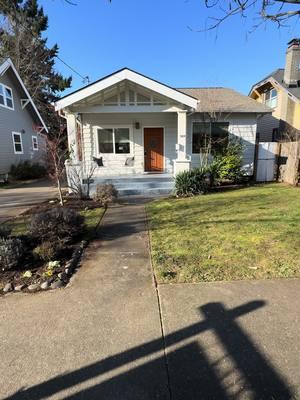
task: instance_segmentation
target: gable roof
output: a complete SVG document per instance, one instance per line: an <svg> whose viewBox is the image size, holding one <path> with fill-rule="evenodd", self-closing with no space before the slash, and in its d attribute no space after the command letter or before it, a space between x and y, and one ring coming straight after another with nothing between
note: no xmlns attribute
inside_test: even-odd
<svg viewBox="0 0 300 400"><path fill-rule="evenodd" d="M269 82L273 84L281 86L284 89L291 94L294 99L297 103L300 99L300 87L289 87L284 81L284 69L282 68L278 68L280 69L277 69L260 81L256 83L252 86L250 90L249 95L253 92L253 90Z"/></svg>
<svg viewBox="0 0 300 400"><path fill-rule="evenodd" d="M270 108L232 89L220 87L213 88L185 88L177 89L186 94L196 97L199 101L197 108L197 112L237 112L260 113L268 113L272 111Z"/></svg>
<svg viewBox="0 0 300 400"><path fill-rule="evenodd" d="M4 75L10 68L13 72L23 90L33 109L33 110L44 129L48 134L48 129L32 99L23 82L12 61L10 58L8 58L0 64L0 76Z"/></svg>
<svg viewBox="0 0 300 400"><path fill-rule="evenodd" d="M62 98L55 103L55 109L58 111L103 90L124 80L130 81L162 95L170 98L178 102L186 105L194 109L196 109L198 101L194 96L189 95L153 79L139 73L128 68L124 68L100 79Z"/></svg>

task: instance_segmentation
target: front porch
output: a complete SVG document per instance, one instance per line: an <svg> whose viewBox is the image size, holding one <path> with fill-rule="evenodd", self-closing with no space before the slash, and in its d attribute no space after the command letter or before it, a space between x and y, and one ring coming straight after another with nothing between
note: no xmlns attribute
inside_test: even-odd
<svg viewBox="0 0 300 400"><path fill-rule="evenodd" d="M85 168L91 165L96 167L94 175L100 178L119 176L127 176L140 175L146 173L163 173L174 175L182 170L190 169L191 157L187 149L187 143L189 139L187 133L187 110L182 110L175 112L164 112L156 113L150 112L151 107L147 113L135 112L136 113L124 112L108 113L82 113L76 116L73 114L67 115L69 140L74 137L70 147L72 148L72 162L84 164Z"/></svg>
<svg viewBox="0 0 300 400"><path fill-rule="evenodd" d="M197 99L188 95L128 69L124 69L76 92L57 102L56 109L62 112L67 121L68 139L70 151L70 157L67 167L68 180L72 175L72 168L79 172L80 179L83 183L93 169L93 178L94 186L98 183L114 183L121 195L136 194L169 194L173 188L173 177L180 171L190 169L191 160L190 143L188 145L188 114L195 111L198 103ZM159 174L150 176L144 173Z"/></svg>

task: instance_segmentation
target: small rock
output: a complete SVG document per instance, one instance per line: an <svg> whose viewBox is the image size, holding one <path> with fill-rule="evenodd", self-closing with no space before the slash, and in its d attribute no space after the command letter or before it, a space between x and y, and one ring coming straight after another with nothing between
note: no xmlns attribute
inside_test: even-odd
<svg viewBox="0 0 300 400"><path fill-rule="evenodd" d="M13 284L11 283L7 283L3 289L4 294L5 293L9 292L13 290Z"/></svg>
<svg viewBox="0 0 300 400"><path fill-rule="evenodd" d="M38 289L39 288L39 284L35 283L37 284L32 284L28 286L28 290L30 291L34 291Z"/></svg>
<svg viewBox="0 0 300 400"><path fill-rule="evenodd" d="M65 268L65 273L66 275L70 275L72 271L71 272L71 268Z"/></svg>
<svg viewBox="0 0 300 400"><path fill-rule="evenodd" d="M52 290L53 289L61 288L65 285L64 284L61 280L56 280L58 281L54 281L51 285Z"/></svg>
<svg viewBox="0 0 300 400"><path fill-rule="evenodd" d="M21 291L27 286L25 284L22 284L15 286L15 291Z"/></svg>
<svg viewBox="0 0 300 400"><path fill-rule="evenodd" d="M44 282L40 285L41 289L43 289L44 290L49 288L49 283L50 282L46 281Z"/></svg>
<svg viewBox="0 0 300 400"><path fill-rule="evenodd" d="M67 268L71 268L72 266L72 262L70 261L68 261L65 265L66 270Z"/></svg>
<svg viewBox="0 0 300 400"><path fill-rule="evenodd" d="M56 202L56 200L51 200L50 199L49 204L55 204Z"/></svg>
<svg viewBox="0 0 300 400"><path fill-rule="evenodd" d="M67 274L64 272L62 272L58 274L58 278L63 281L67 280L68 278Z"/></svg>

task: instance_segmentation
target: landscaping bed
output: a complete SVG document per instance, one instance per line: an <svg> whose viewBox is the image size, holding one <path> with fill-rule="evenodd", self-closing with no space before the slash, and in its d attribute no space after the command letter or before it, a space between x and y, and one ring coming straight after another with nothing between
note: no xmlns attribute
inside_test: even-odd
<svg viewBox="0 0 300 400"><path fill-rule="evenodd" d="M77 267L84 249L88 243L95 235L98 226L105 211L105 207L99 207L98 203L92 200L82 200L67 198L64 207L59 207L56 202L46 202L32 208L19 217L4 224L9 227L9 235L1 238L0 249L0 263L2 267L0 271L0 295L13 291L23 291L32 292L66 286ZM11 255L14 265L10 266L5 258L6 252ZM14 246L16 250L15 254L19 252L19 259L14 253ZM9 246L13 247L11 252Z"/></svg>
<svg viewBox="0 0 300 400"><path fill-rule="evenodd" d="M154 201L147 206L149 222L153 264L157 278L160 283L179 282L193 282L231 280L265 278L300 277L300 237L299 233L300 219L300 189L279 184L267 184L239 189L180 199L167 199Z"/></svg>

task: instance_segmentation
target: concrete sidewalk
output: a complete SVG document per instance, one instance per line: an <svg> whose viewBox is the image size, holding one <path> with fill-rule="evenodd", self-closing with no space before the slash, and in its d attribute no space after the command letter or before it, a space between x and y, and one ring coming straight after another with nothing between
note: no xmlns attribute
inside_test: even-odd
<svg viewBox="0 0 300 400"><path fill-rule="evenodd" d="M14 217L23 212L27 209L34 205L55 197L57 192L56 188L47 180L38 180L40 181L33 182L29 184L21 185L17 187L9 189L0 189L0 223L7 219Z"/></svg>
<svg viewBox="0 0 300 400"><path fill-rule="evenodd" d="M104 217L99 240L94 241L86 253L82 267L75 276L71 286L65 289L31 295L10 295L0 298L0 313L1 317L0 332L0 375L1 379L0 398L23 399L117 399L135 400L148 399L168 399L168 389L160 321L156 294L152 279L148 247L148 236L145 230L144 206L134 205L110 208Z"/></svg>
<svg viewBox="0 0 300 400"><path fill-rule="evenodd" d="M192 285L161 285L157 292L153 283L148 247L148 235L146 230L144 206L132 204L108 209L104 217L98 240L94 241L87 250L80 269L68 288L45 293L10 295L0 298L0 380L0 399L20 399L149 400L250 399L265 400L296 399L300 392L299 363L299 305L300 301L299 280L287 280L196 284Z"/></svg>
<svg viewBox="0 0 300 400"><path fill-rule="evenodd" d="M300 316L299 312L300 296L300 279L283 279L279 280L224 282L195 284L164 285L159 287L170 382L172 400L225 399L238 399L279 400L300 398Z"/></svg>

